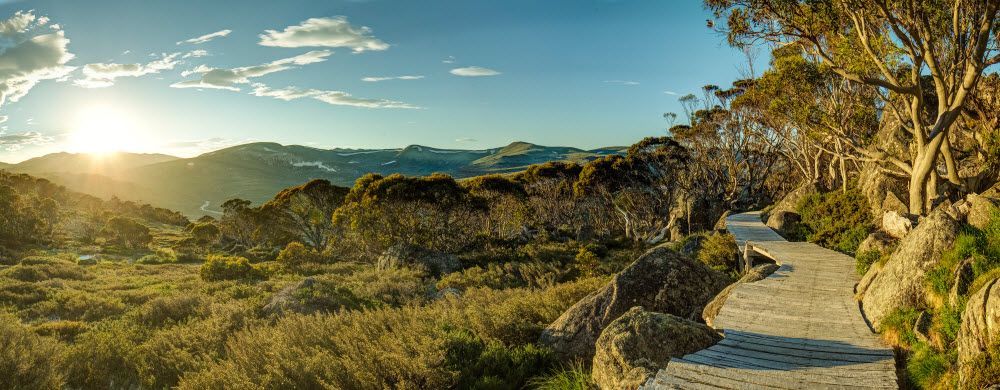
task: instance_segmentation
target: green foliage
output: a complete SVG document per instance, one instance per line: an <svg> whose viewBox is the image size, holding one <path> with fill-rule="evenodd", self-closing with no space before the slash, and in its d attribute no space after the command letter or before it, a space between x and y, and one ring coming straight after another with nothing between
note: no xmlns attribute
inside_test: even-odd
<svg viewBox="0 0 1000 390"><path fill-rule="evenodd" d="M970 362L963 364L963 375L965 379L964 385L971 389L983 389L995 384L1000 383L1000 345L994 343L984 351L978 355Z"/></svg>
<svg viewBox="0 0 1000 390"><path fill-rule="evenodd" d="M703 263L716 270L721 271L726 271L734 268L740 255L734 235L728 234L713 234L706 237L697 253L696 258Z"/></svg>
<svg viewBox="0 0 1000 390"><path fill-rule="evenodd" d="M919 388L923 389L934 388L938 383L951 369L957 355L957 351L940 352L929 346L924 343L919 343L913 347L912 351L909 355L906 364L906 371L909 381Z"/></svg>
<svg viewBox="0 0 1000 390"><path fill-rule="evenodd" d="M221 236L221 230L215 223L207 222L200 222L192 225L190 232L192 237L199 243L205 245L211 245L217 243Z"/></svg>
<svg viewBox="0 0 1000 390"><path fill-rule="evenodd" d="M461 290L478 287L485 287L496 289L516 288L520 287L545 288L570 279L570 271L556 263L545 263L537 261L525 262L490 263L484 267L475 266L443 276L436 285L437 289L454 288Z"/></svg>
<svg viewBox="0 0 1000 390"><path fill-rule="evenodd" d="M859 190L853 189L846 192L838 191L821 194L812 194L804 198L797 207L798 211L802 218L802 225L808 228L809 232L807 236L808 241L849 254L853 254L861 243L874 228L873 220L866 200Z"/></svg>
<svg viewBox="0 0 1000 390"><path fill-rule="evenodd" d="M593 381L590 372L582 362L577 361L569 365L563 366L545 375L534 378L530 381L531 388L539 390L593 390L597 389L597 385Z"/></svg>
<svg viewBox="0 0 1000 390"><path fill-rule="evenodd" d="M38 282L53 279L84 280L93 278L85 269L74 263L61 259L49 257L29 257L22 260L20 264L0 271L0 275L9 278L26 282Z"/></svg>
<svg viewBox="0 0 1000 390"><path fill-rule="evenodd" d="M143 264L159 264L174 263L178 261L178 256L175 250L170 248L156 248L153 254L146 255L136 261L136 263Z"/></svg>
<svg viewBox="0 0 1000 390"><path fill-rule="evenodd" d="M888 255L885 255L878 250L873 249L873 250L858 252L855 257L856 261L855 270L858 275L865 275L873 264L884 261Z"/></svg>
<svg viewBox="0 0 1000 390"><path fill-rule="evenodd" d="M138 221L132 218L117 216L110 218L99 234L110 243L122 246L126 248L141 248L146 246L153 240L149 228Z"/></svg>
<svg viewBox="0 0 1000 390"><path fill-rule="evenodd" d="M278 255L276 260L283 268L290 270L295 270L300 269L307 264L320 262L321 256L314 250L309 248L298 242L290 242Z"/></svg>
<svg viewBox="0 0 1000 390"><path fill-rule="evenodd" d="M234 280L247 281L252 281L260 279L264 276L262 272L245 258L236 256L210 255L200 269L200 275L203 280L210 281Z"/></svg>
<svg viewBox="0 0 1000 390"><path fill-rule="evenodd" d="M445 364L451 369L458 372L456 387L466 389L522 389L529 379L547 370L555 362L551 351L529 344L513 347L508 347L496 341L485 342L467 330L447 332L445 347Z"/></svg>
<svg viewBox="0 0 1000 390"><path fill-rule="evenodd" d="M60 368L60 362L63 352L63 347L53 339L37 335L20 325L20 321L2 313L0 317L0 374L0 388L17 389L56 389L63 388L65 384L65 378Z"/></svg>

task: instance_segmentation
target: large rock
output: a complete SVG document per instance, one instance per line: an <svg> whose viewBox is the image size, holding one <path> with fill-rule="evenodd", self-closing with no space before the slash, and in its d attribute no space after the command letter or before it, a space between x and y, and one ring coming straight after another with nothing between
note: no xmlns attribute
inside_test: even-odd
<svg viewBox="0 0 1000 390"><path fill-rule="evenodd" d="M589 360L594 355L594 345L602 330L610 323L634 306L643 306L649 310L675 315L683 318L698 319L705 304L715 296L728 282L726 277L701 263L660 245L648 251L628 267L613 277L609 283L572 306L542 332L539 343L548 346L559 355L565 358L578 358Z"/></svg>
<svg viewBox="0 0 1000 390"><path fill-rule="evenodd" d="M784 210L774 212L770 213L766 224L767 226L784 235L794 231L796 227L801 221L801 217L798 213Z"/></svg>
<svg viewBox="0 0 1000 390"><path fill-rule="evenodd" d="M957 338L959 362L968 362L992 344L998 340L998 332L1000 332L1000 283L995 278L971 295L962 316L961 327Z"/></svg>
<svg viewBox="0 0 1000 390"><path fill-rule="evenodd" d="M952 247L961 226L959 222L952 218L943 207L935 210L901 241L896 250L877 273L863 294L862 303L864 312L875 327L879 327L882 320L893 310L900 307L914 307L923 302L923 296L926 273L940 261L942 253Z"/></svg>
<svg viewBox="0 0 1000 390"><path fill-rule="evenodd" d="M986 194L970 194L966 199L969 205L969 210L967 218L967 222L973 226L981 229L985 227L989 222L992 214L1000 202L1000 199L992 197Z"/></svg>
<svg viewBox="0 0 1000 390"><path fill-rule="evenodd" d="M407 266L415 266L423 268L433 275L440 275L450 273L461 269L461 264L457 257L453 255L428 251L417 247L406 245L394 245L381 254L377 261L377 269L382 270Z"/></svg>
<svg viewBox="0 0 1000 390"><path fill-rule="evenodd" d="M868 270L855 287L855 300L861 301L868 289L881 271L884 265L883 263L876 261L875 263L871 264Z"/></svg>
<svg viewBox="0 0 1000 390"><path fill-rule="evenodd" d="M908 205L904 204L892 191L887 191L884 199L882 202L882 212L893 211L900 215L909 215Z"/></svg>
<svg viewBox="0 0 1000 390"><path fill-rule="evenodd" d="M762 280L777 270L779 266L775 264L767 263L756 266L749 270L747 274L742 277L735 283L728 286L713 298L705 307L702 313L702 317L706 324L712 327L715 318L721 310L729 296L735 288L744 283L750 283Z"/></svg>
<svg viewBox="0 0 1000 390"><path fill-rule="evenodd" d="M856 252L859 254L872 251L877 251L882 254L886 254L892 251L892 249L896 242L895 239L884 232L880 231L875 231L868 236L860 243Z"/></svg>
<svg viewBox="0 0 1000 390"><path fill-rule="evenodd" d="M793 212L797 210L799 203L808 196L819 192L818 189L814 183L808 183L797 188L789 193L771 209L769 215L772 215L781 211L791 211Z"/></svg>
<svg viewBox="0 0 1000 390"><path fill-rule="evenodd" d="M645 311L640 307L634 307L605 328L596 342L596 351L593 361L592 376L597 385L602 389L636 389L667 364L672 357L679 357L709 347L722 339L715 331L705 325L672 315Z"/></svg>
<svg viewBox="0 0 1000 390"><path fill-rule="evenodd" d="M882 219L882 230L884 231L894 238L902 239L913 229L913 221L906 216L890 210L885 212Z"/></svg>
<svg viewBox="0 0 1000 390"><path fill-rule="evenodd" d="M997 279L993 279L970 297L962 316L961 327L957 339L958 356L960 371L960 383L964 383L968 374L965 366L974 360L990 346L998 341L998 331L1000 331L1000 286Z"/></svg>

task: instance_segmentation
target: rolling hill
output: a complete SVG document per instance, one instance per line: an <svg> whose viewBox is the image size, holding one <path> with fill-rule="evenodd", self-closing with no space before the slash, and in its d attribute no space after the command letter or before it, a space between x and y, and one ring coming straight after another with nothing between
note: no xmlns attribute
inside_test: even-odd
<svg viewBox="0 0 1000 390"><path fill-rule="evenodd" d="M586 162L604 155L622 153L624 148L614 147L586 150L569 147L552 147L516 142L501 148L477 150L443 149L419 145L411 145L401 149L321 149L303 146L261 142L229 147L190 158L179 158L165 155L120 153L102 158L82 154L54 153L2 168L44 177L75 190L103 197L117 196L123 199L140 201L180 211L190 216L218 213L218 206L226 200L237 197L263 203L281 189L319 178L326 179L337 185L350 186L359 177L370 172L385 174L426 175L440 171L460 178L492 173L516 172L532 164L554 161Z"/></svg>

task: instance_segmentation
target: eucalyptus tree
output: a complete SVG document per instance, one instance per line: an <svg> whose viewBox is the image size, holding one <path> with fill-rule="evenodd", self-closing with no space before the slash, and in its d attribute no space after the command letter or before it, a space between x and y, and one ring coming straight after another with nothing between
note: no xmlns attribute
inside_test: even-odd
<svg viewBox="0 0 1000 390"><path fill-rule="evenodd" d="M730 44L740 47L751 44L798 45L824 63L832 72L849 81L876 88L887 113L894 116L908 133L908 156L886 156L874 151L868 157L899 169L908 177L909 207L911 213L920 214L927 212L930 200L936 195L935 183L943 159L946 179L956 185L962 186L952 151L950 136L986 68L1000 62L997 33L1000 2L993 0L706 0L705 4L724 22L715 24L728 34Z"/></svg>

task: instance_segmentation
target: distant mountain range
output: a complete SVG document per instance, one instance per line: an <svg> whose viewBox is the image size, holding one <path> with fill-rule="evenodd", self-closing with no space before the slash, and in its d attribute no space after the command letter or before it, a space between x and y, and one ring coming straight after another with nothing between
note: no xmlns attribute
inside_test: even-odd
<svg viewBox="0 0 1000 390"><path fill-rule="evenodd" d="M123 199L146 202L194 216L217 213L219 205L226 200L237 197L259 203L269 199L279 190L321 177L341 186L351 186L358 177L370 172L385 174L424 175L440 172L461 178L493 173L515 172L533 164L555 161L586 162L605 155L624 153L625 147L613 147L585 150L569 147L552 147L516 142L501 148L477 150L443 149L414 145L399 149L321 149L303 146L261 142L235 146L207 153L191 158L181 158L160 154L119 153L106 156L66 153L55 153L27 160L17 164L0 164L0 169L43 177L74 190L105 198L116 196Z"/></svg>

